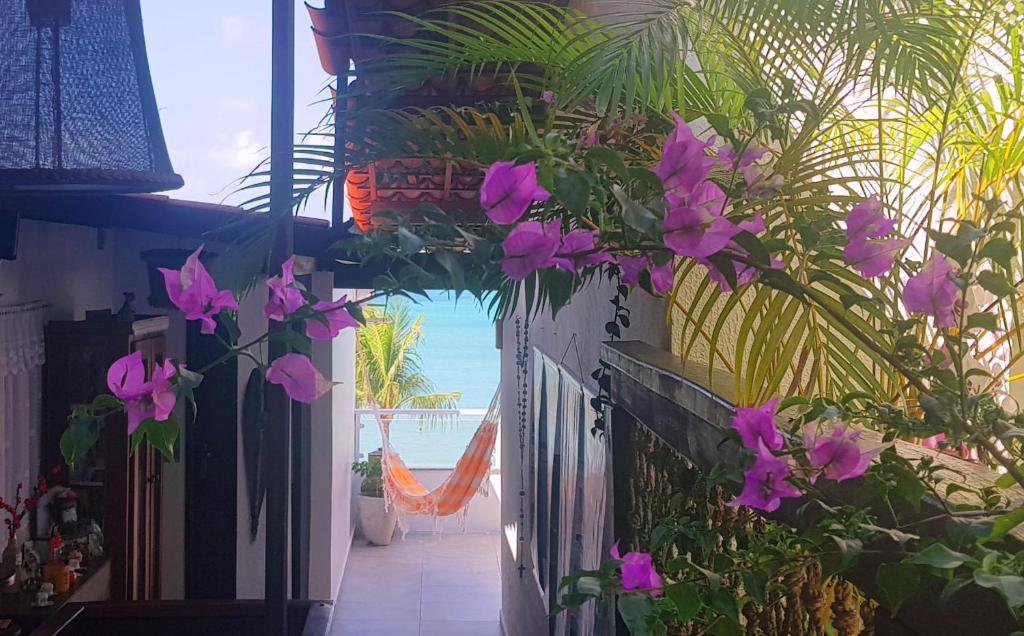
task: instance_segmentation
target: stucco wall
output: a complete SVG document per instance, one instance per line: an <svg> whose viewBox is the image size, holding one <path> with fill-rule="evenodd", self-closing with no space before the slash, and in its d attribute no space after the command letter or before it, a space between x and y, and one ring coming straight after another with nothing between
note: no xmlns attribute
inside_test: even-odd
<svg viewBox="0 0 1024 636"><path fill-rule="evenodd" d="M520 506L520 470L519 433L516 394L523 389L516 384L516 331L514 316L501 323L502 430L501 435L502 494L501 501L501 521L503 532L501 559L503 627L507 636L530 636L547 633L547 613L532 559L532 550L527 550L524 558L525 572L520 577L514 553ZM529 328L529 344L560 364L564 370L581 381L589 391L596 392L596 384L589 375L598 365L601 343L607 338L603 327L612 316L613 306L608 302L615 292L609 282L596 280L581 292L555 318L543 313L532 319ZM641 340L658 347L668 348L664 300L634 290L629 301L631 327L623 331L623 339ZM534 508L533 496L529 494L523 505L529 515ZM532 380L527 376L528 386L532 387ZM516 314L525 321L521 310ZM532 358L528 367L533 368Z"/></svg>

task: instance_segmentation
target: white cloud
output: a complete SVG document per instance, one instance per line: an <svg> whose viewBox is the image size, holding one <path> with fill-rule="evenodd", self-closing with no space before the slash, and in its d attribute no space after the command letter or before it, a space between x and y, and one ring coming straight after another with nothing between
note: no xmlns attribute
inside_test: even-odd
<svg viewBox="0 0 1024 636"><path fill-rule="evenodd" d="M263 147L258 141L255 134L252 130L242 130L229 137L223 134L218 135L218 142L210 151L210 157L216 164L236 168L253 169L263 157Z"/></svg>

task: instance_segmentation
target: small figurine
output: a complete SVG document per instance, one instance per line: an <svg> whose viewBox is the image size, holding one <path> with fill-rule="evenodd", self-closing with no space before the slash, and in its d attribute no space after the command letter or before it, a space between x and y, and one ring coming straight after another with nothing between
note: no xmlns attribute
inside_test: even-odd
<svg viewBox="0 0 1024 636"><path fill-rule="evenodd" d="M54 585L50 582L45 582L41 584L39 589L36 594L36 601L35 605L38 607L45 607L52 604L50 598L54 593Z"/></svg>
<svg viewBox="0 0 1024 636"><path fill-rule="evenodd" d="M32 541L27 541L22 548L22 566L28 578L34 578L38 576L40 568L42 564L39 554L34 550Z"/></svg>

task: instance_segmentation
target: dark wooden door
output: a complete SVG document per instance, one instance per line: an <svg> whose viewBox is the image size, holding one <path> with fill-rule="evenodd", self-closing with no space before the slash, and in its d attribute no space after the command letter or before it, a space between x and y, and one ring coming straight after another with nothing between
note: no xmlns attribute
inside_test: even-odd
<svg viewBox="0 0 1024 636"><path fill-rule="evenodd" d="M207 370L201 384L195 391L196 411L188 414L185 435L186 474L185 547L185 593L187 599L233 599L236 595L236 542L238 522L237 498L238 416L238 363L235 359ZM224 354L224 347L215 336L200 334L198 323L189 323L187 335L187 357L189 369L199 369Z"/></svg>
<svg viewBox="0 0 1024 636"><path fill-rule="evenodd" d="M111 595L114 600L141 600L158 599L160 595L159 543L162 457L148 446L131 455L124 416L110 416L107 420L97 446L87 459L94 471L85 479L80 466L77 478L70 470L64 473L70 486L77 490L96 489L88 492L92 516L98 520L104 533L104 549L111 562ZM68 423L68 415L74 405L90 402L95 395L106 392L106 369L117 359L137 350L142 352L148 371L165 356L167 318L156 317L129 323L106 320L50 322L46 328L46 351L42 472L49 472L53 467L64 465L58 442Z"/></svg>

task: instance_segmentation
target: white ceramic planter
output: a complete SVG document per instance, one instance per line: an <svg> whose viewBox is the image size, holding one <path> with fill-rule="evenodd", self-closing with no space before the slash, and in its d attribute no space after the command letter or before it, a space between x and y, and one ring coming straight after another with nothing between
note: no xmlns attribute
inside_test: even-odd
<svg viewBox="0 0 1024 636"><path fill-rule="evenodd" d="M394 507L385 511L385 499L380 497L371 497L360 494L358 498L358 506L361 526L363 534L370 543L383 546L390 544L397 524L397 511Z"/></svg>

